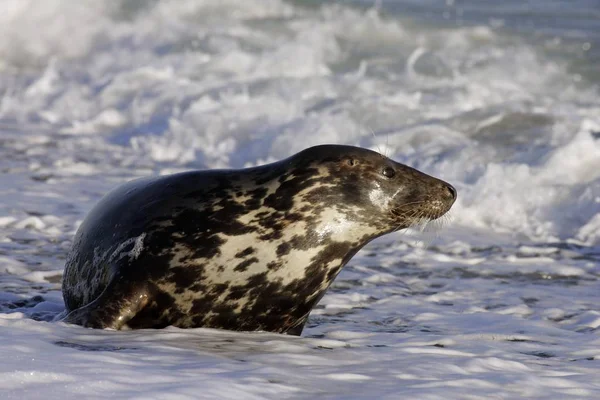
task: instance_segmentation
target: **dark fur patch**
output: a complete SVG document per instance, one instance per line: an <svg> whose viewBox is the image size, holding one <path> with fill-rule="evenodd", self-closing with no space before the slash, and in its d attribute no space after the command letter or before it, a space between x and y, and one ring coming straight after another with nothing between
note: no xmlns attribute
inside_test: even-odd
<svg viewBox="0 0 600 400"><path fill-rule="evenodd" d="M289 242L284 242L277 247L276 253L278 257L281 257L285 255L289 254L290 250L291 250L292 246Z"/></svg>
<svg viewBox="0 0 600 400"><path fill-rule="evenodd" d="M235 254L235 257L238 258L244 258L254 253L255 251L255 249L251 246L250 246L245 249Z"/></svg>
<svg viewBox="0 0 600 400"><path fill-rule="evenodd" d="M236 266L233 271L240 272L245 272L248 268L251 265L259 262L259 259L255 257L248 259L236 265Z"/></svg>

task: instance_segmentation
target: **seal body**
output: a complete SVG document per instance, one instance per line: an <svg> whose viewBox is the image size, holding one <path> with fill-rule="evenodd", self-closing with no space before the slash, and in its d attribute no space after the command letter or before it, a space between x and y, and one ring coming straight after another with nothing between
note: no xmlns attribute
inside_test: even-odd
<svg viewBox="0 0 600 400"><path fill-rule="evenodd" d="M282 161L248 169L195 171L137 180L124 184L108 194L94 207L77 231L72 249L67 259L63 280L63 294L67 310L64 321L94 328L160 328L172 325L183 328L204 327L251 331L256 330L300 334L310 312L343 267L358 250L374 238L409 226L418 221L438 218L449 210L456 197L456 191L448 184L369 150L349 146L324 145L310 148Z"/></svg>

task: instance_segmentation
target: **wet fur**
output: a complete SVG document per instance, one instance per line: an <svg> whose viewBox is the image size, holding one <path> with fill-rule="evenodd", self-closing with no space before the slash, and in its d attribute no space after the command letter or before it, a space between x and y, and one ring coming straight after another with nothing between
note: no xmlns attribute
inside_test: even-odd
<svg viewBox="0 0 600 400"><path fill-rule="evenodd" d="M168 176L148 178L127 183L105 196L86 218L76 235L63 278L63 293L68 313L64 321L97 328L115 328L208 327L235 330L256 330L300 334L310 312L342 268L359 249L378 236L406 227L419 220L439 218L451 207L456 195L448 184L368 150L349 146L325 145L305 150L285 160L258 167L239 170L192 171ZM389 179L381 173L384 167L394 168L395 176Z"/></svg>

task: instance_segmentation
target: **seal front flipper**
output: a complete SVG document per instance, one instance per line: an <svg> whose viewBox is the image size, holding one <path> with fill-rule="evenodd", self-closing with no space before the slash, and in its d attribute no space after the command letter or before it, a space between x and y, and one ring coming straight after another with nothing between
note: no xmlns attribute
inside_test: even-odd
<svg viewBox="0 0 600 400"><path fill-rule="evenodd" d="M125 328L127 323L149 304L150 296L147 286L141 282L133 282L121 276L115 276L107 286L100 296L90 303L68 313L61 322L76 324L91 328L111 328L117 330Z"/></svg>
<svg viewBox="0 0 600 400"><path fill-rule="evenodd" d="M308 318L308 314L307 312L306 316L298 320L294 325L282 332L288 335L296 336L300 336L303 330Z"/></svg>

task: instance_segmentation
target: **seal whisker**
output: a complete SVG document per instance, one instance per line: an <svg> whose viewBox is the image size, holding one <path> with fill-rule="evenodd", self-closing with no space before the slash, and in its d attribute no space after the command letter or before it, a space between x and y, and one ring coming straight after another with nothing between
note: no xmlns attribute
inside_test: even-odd
<svg viewBox="0 0 600 400"><path fill-rule="evenodd" d="M374 140L373 141L373 142L377 148L378 152L385 157L386 157L385 154L382 153L381 148L380 149L378 142L377 144L377 139L375 134L371 127L367 125L367 128L371 134Z"/></svg>
<svg viewBox="0 0 600 400"><path fill-rule="evenodd" d="M403 203L391 209L390 211L394 216L398 216L406 218L414 217L415 213L419 212L419 209L413 209L409 210L414 214L410 215L405 214L403 210L402 209L409 205L412 206L420 205L425 203L425 201L413 201L415 202L411 202Z"/></svg>
<svg viewBox="0 0 600 400"><path fill-rule="evenodd" d="M424 200L420 201L415 201L411 202L403 203L397 206L397 208L400 208L408 205L412 205L423 204L427 201L423 201Z"/></svg>
<svg viewBox="0 0 600 400"><path fill-rule="evenodd" d="M433 241L439 237L441 232L451 221L452 217L445 213L442 217L435 219L430 220L427 226L425 233L425 239L428 241L427 246L429 246Z"/></svg>
<svg viewBox="0 0 600 400"><path fill-rule="evenodd" d="M414 218L414 223L409 228L414 228L419 231L419 235L415 242L421 243L424 248L429 247L433 239L430 234L430 224L433 220L432 215L424 211L420 211Z"/></svg>
<svg viewBox="0 0 600 400"><path fill-rule="evenodd" d="M399 224L397 226L394 230L399 230L405 228L411 228L415 223L415 217L421 212L419 209L411 210L411 212L409 213L404 213L394 214L401 217L403 217L403 221ZM409 221L408 225L404 225L405 221Z"/></svg>
<svg viewBox="0 0 600 400"><path fill-rule="evenodd" d="M386 153L389 148L389 132L390 131L386 132ZM386 156L387 158L387 153Z"/></svg>

